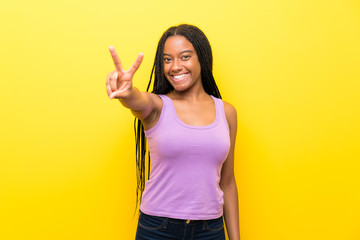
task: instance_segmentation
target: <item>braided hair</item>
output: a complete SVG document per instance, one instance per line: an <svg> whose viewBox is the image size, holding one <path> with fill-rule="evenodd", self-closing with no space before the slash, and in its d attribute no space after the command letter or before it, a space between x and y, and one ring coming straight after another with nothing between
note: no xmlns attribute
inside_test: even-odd
<svg viewBox="0 0 360 240"><path fill-rule="evenodd" d="M166 78L164 74L163 53L165 42L170 37L179 35L185 37L193 45L198 57L201 69L201 78L202 84L206 93L215 97L221 98L221 96L212 73L213 63L212 50L209 41L203 32L196 26L185 24L171 27L166 31L163 34L159 41L148 85L146 90L148 93L153 77L154 79L153 89L152 93L157 94L165 94L170 93L174 89L173 87ZM137 181L136 202L137 207L140 200L141 203L142 194L144 190L146 175L150 178L150 153L146 154L147 153L146 144L146 139L143 126L140 120L135 117L134 125L136 149ZM147 155L148 165L147 174L145 164Z"/></svg>

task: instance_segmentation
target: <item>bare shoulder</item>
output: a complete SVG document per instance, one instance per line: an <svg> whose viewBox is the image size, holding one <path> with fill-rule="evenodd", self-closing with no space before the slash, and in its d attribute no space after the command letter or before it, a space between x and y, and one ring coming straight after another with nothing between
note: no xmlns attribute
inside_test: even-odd
<svg viewBox="0 0 360 240"><path fill-rule="evenodd" d="M149 95L148 96L152 103L154 108L155 108L155 111L161 111L163 102L162 101L161 97L158 95L153 93L147 92L145 92Z"/></svg>
<svg viewBox="0 0 360 240"><path fill-rule="evenodd" d="M233 123L235 122L236 124L237 118L237 112L234 106L231 104L225 101L223 101L224 105L224 109L227 120L229 124Z"/></svg>
<svg viewBox="0 0 360 240"><path fill-rule="evenodd" d="M232 148L234 147L237 131L237 112L234 106L227 102L223 101L224 105L224 109L226 117L227 122L229 127L230 133L230 137L232 144Z"/></svg>

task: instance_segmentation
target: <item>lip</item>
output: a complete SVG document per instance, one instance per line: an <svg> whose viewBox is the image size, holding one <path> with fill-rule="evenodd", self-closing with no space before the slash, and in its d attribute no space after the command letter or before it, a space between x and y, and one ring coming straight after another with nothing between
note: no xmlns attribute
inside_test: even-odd
<svg viewBox="0 0 360 240"><path fill-rule="evenodd" d="M189 75L189 73L182 73L184 74L170 75L173 81L178 82L180 82L187 78Z"/></svg>

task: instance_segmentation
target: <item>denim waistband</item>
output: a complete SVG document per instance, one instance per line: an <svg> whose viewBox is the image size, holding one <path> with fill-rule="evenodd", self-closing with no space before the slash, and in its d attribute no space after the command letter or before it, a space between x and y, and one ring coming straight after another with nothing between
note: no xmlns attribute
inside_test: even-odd
<svg viewBox="0 0 360 240"><path fill-rule="evenodd" d="M148 215L149 216L159 218L165 220L170 223L182 225L189 225L204 224L208 222L214 221L218 221L222 219L222 216L218 218L214 219L203 220L199 220L183 219L179 219L166 217L162 217L150 215L146 214L141 211L140 210L140 214Z"/></svg>

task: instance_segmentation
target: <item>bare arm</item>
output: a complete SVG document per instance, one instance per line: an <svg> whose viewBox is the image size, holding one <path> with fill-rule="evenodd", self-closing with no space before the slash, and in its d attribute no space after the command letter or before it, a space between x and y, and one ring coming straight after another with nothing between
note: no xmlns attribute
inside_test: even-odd
<svg viewBox="0 0 360 240"><path fill-rule="evenodd" d="M224 163L222 168L220 186L224 193L224 214L225 222L228 234L230 240L240 240L239 225L239 220L238 197L237 188L234 173L234 151L235 143L237 128L237 116L235 108L231 105L225 102L224 101L225 111L226 117L229 125L230 131L230 139L231 143L229 155Z"/></svg>
<svg viewBox="0 0 360 240"><path fill-rule="evenodd" d="M137 88L132 86L132 80L135 73L139 67L143 59L143 55L144 54L140 53L137 58L133 65L126 72L122 67L121 62L114 48L110 46L109 50L113 60L116 70L108 74L106 84L107 93L110 99L117 98L121 102L124 107L128 108L132 111L133 115L143 121L143 123L152 115L161 108L161 102L160 98L156 95L151 93L145 92L140 92Z"/></svg>

